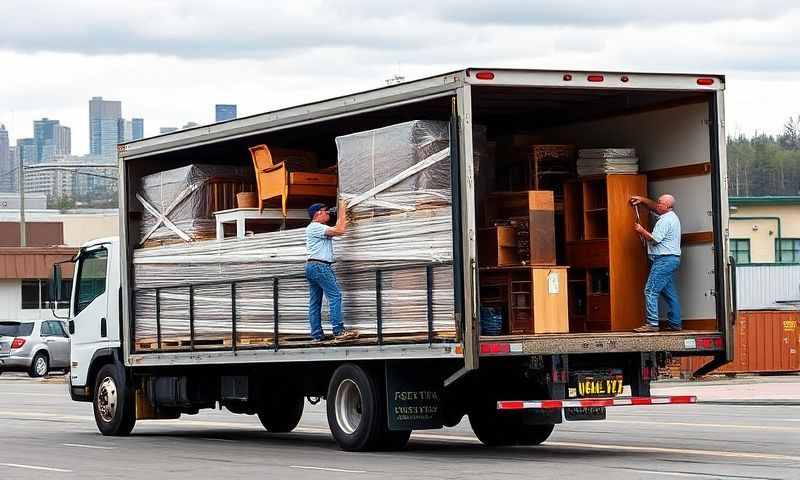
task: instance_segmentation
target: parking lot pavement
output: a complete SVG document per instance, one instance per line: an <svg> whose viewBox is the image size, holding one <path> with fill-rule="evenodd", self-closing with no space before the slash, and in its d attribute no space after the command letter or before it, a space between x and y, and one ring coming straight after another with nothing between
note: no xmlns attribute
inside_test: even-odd
<svg viewBox="0 0 800 480"><path fill-rule="evenodd" d="M5 375L0 378L0 477L17 479L66 478L168 478L172 479L237 478L394 478L434 479L503 477L533 479L560 478L646 478L797 479L800 465L800 407L764 405L685 405L650 407L623 407L609 410L606 422L572 422L559 425L550 440L541 446L488 449L479 444L466 421L451 429L415 432L407 449L400 452L347 453L339 450L328 432L324 404L307 407L299 428L292 434L275 435L264 432L256 418L222 411L206 411L174 421L140 421L130 437L103 437L97 433L90 404L69 401L66 385Z"/></svg>

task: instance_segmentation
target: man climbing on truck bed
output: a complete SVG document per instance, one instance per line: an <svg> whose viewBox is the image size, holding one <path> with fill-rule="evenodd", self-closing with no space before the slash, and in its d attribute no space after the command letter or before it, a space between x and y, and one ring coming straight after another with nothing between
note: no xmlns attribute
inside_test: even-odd
<svg viewBox="0 0 800 480"><path fill-rule="evenodd" d="M333 237L343 235L346 231L346 204L344 200L340 200L337 219L334 227L327 226L331 215L326 205L317 202L307 209L311 222L306 228L306 244L308 256L305 271L306 277L309 283L309 312L310 334L315 343L326 340L321 323L321 310L323 294L328 298L332 331L336 340L343 340L357 337L357 332L345 329L342 318L342 297L332 265L335 261L333 250Z"/></svg>
<svg viewBox="0 0 800 480"><path fill-rule="evenodd" d="M646 307L646 324L633 330L638 333L654 332L659 331L659 320L658 307L659 297L663 295L667 303L668 308L667 321L663 329L671 331L680 331L682 326L679 299L675 276L680 264L681 251L680 247L681 237L681 227L679 218L673 210L675 202L673 195L663 194L655 202L649 198L638 196L631 197L631 202L634 206L642 204L659 216L651 234L638 222L634 224L634 229L647 240L648 256L651 262L650 271L644 291Z"/></svg>

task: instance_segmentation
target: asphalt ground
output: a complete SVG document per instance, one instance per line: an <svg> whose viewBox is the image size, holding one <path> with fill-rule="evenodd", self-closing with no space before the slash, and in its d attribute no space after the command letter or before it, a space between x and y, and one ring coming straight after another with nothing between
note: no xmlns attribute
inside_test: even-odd
<svg viewBox="0 0 800 480"><path fill-rule="evenodd" d="M308 404L299 428L291 434L274 435L265 432L256 418L222 411L203 411L198 415L167 421L140 421L130 437L102 437L95 428L91 404L71 402L64 384L52 381L30 380L8 375L0 376L0 479L193 479L267 478L294 479L387 479L519 478L532 479L600 478L795 479L800 479L800 406L758 404L738 405L712 404L609 408L606 422L571 422L558 425L548 442L538 447L484 448L472 434L467 421L452 429L415 432L407 449L400 452L349 453L339 450L328 431L324 403L313 407ZM732 395L742 383L731 383Z"/></svg>

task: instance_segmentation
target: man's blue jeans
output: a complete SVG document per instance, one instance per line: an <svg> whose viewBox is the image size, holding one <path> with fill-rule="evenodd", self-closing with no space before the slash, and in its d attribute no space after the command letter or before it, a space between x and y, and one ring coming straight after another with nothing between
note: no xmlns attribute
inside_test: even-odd
<svg viewBox="0 0 800 480"><path fill-rule="evenodd" d="M676 274L680 264L680 257L675 255L665 255L661 256L652 256L649 276L644 290L646 306L647 323L652 326L658 327L659 320L658 307L659 297L664 296L668 307L667 319L670 326L677 329L681 328L682 323L679 298L676 283Z"/></svg>
<svg viewBox="0 0 800 480"><path fill-rule="evenodd" d="M330 310L330 320L334 336L345 330L342 321L342 296L338 286L335 274L330 265L318 262L307 262L305 272L310 287L309 310L309 320L312 338L323 339L324 335L321 323L321 310L323 294L328 298Z"/></svg>

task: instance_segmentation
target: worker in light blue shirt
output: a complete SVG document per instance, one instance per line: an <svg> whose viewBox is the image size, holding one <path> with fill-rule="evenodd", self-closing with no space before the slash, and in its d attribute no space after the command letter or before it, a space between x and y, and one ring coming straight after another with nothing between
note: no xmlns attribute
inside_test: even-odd
<svg viewBox="0 0 800 480"><path fill-rule="evenodd" d="M650 271L644 291L646 307L646 324L634 330L636 333L659 332L659 322L658 303L660 295L664 297L668 306L667 321L663 329L670 331L680 331L682 327L679 296L676 284L676 275L680 265L681 251L681 227L679 218L673 210L675 203L674 196L667 194L663 194L655 201L645 197L637 196L631 197L631 204L636 205L643 204L659 216L652 231L648 232L641 224L635 223L634 228L647 242L648 257L651 263Z"/></svg>
<svg viewBox="0 0 800 480"><path fill-rule="evenodd" d="M332 265L335 261L333 249L333 237L343 235L346 230L346 204L341 200L335 226L330 228L327 224L331 219L328 207L321 203L316 203L307 208L311 222L306 228L306 236L307 260L305 268L305 274L310 287L309 298L309 312L310 334L315 343L326 340L321 323L321 310L323 294L328 298L330 312L330 320L334 338L340 340L357 337L357 332L345 329L342 317L342 297Z"/></svg>

